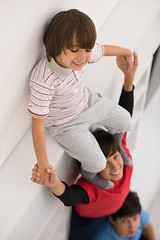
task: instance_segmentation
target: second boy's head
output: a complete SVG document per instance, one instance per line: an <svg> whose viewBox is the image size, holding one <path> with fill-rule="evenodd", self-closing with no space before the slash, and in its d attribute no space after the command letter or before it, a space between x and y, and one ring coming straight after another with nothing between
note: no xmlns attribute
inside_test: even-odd
<svg viewBox="0 0 160 240"><path fill-rule="evenodd" d="M53 58L57 61L57 63L63 67L70 68L74 70L80 70L89 60L91 56L91 51L95 44L96 38L96 31L95 26L93 22L87 15L80 11L76 9L71 9L67 11L62 11L56 14L51 21L45 32L43 40L46 48L47 57L49 61Z"/></svg>
<svg viewBox="0 0 160 240"><path fill-rule="evenodd" d="M141 207L138 196L137 195L135 192L129 192L129 193L122 207L114 214L109 217L111 223L115 231L121 239L122 238L133 237L135 234L137 230L140 223L140 215Z"/></svg>
<svg viewBox="0 0 160 240"><path fill-rule="evenodd" d="M97 130L93 132L93 134L97 141L101 149L107 160L107 163L105 169L104 169L100 172L99 173L100 176L104 178L112 181L116 181L120 180L123 176L123 172L124 164L120 151L120 147L118 143L114 137L110 134L102 129L97 129Z"/></svg>

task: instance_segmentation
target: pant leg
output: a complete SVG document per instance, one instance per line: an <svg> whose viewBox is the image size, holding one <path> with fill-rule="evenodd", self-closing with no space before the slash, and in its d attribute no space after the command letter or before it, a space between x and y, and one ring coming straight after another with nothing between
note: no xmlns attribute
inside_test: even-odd
<svg viewBox="0 0 160 240"><path fill-rule="evenodd" d="M70 156L78 160L82 165L83 169L89 172L96 173L104 169L106 165L106 159L99 146L96 140L90 131L89 132L90 125L97 123L103 124L109 131L110 133L123 132L127 131L129 126L129 122L130 116L128 112L118 106L108 99L104 98L105 99L101 99L96 95L91 93L89 100L89 108L85 110L74 119L67 123L60 126L54 126L50 127L51 132L54 132L53 136L55 139Z"/></svg>
<svg viewBox="0 0 160 240"><path fill-rule="evenodd" d="M58 134L54 136L55 140L59 143L64 150L68 154L72 157L78 160L82 165L83 169L84 169L89 172L96 173L100 171L105 168L106 164L106 159L99 146L95 138L91 132L89 130L89 123L84 120L77 118L78 119L71 122L73 123L67 124L61 128L61 132L58 132Z"/></svg>
<svg viewBox="0 0 160 240"><path fill-rule="evenodd" d="M85 114L87 119L92 124L97 123L102 125L108 129L108 130L111 134L118 133L123 133L129 131L131 128L132 123L132 119L128 111L123 108L106 97L100 98L94 94L90 93L89 98L89 109L87 109L87 111L82 112L82 115Z"/></svg>
<svg viewBox="0 0 160 240"><path fill-rule="evenodd" d="M103 222L105 218L106 217L94 218L88 218L80 216L73 207L72 210L71 218L70 227L69 239L67 240L92 240L97 230L101 225Z"/></svg>

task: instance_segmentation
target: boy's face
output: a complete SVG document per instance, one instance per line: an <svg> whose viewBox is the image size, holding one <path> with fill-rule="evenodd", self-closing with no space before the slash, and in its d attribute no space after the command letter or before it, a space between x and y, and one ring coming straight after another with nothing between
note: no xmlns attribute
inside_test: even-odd
<svg viewBox="0 0 160 240"><path fill-rule="evenodd" d="M114 229L118 235L119 237L123 239L123 238L132 237L134 236L137 230L140 223L140 215L138 214L135 215L130 217L131 216L126 216L119 218L121 217L116 218L116 220L113 220L112 217L109 217L111 223Z"/></svg>
<svg viewBox="0 0 160 240"><path fill-rule="evenodd" d="M123 176L123 167L124 165L123 160L121 154L117 151L116 153L107 158L107 163L105 169L104 169L100 172L99 173L100 176L104 178L109 180L116 181L120 180Z"/></svg>
<svg viewBox="0 0 160 240"><path fill-rule="evenodd" d="M69 68L75 71L78 71L82 69L87 62L89 62L90 59L92 54L92 49L83 49L79 48L77 44L76 38L74 35L73 40L73 45L72 49L65 49L65 51L62 50L62 51L59 56L55 57L56 62L61 66L65 68Z"/></svg>

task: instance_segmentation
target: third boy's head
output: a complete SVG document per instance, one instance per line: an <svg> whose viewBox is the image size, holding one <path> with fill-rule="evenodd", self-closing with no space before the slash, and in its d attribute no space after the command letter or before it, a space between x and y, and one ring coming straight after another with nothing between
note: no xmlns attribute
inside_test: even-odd
<svg viewBox="0 0 160 240"><path fill-rule="evenodd" d="M79 70L89 61L91 56L91 52L95 44L96 38L96 31L95 26L91 19L85 14L76 9L71 9L67 11L62 11L56 14L51 21L45 32L43 40L46 48L47 57L49 61L53 58L57 61L57 63L63 67L70 68L74 70Z"/></svg>
<svg viewBox="0 0 160 240"><path fill-rule="evenodd" d="M106 168L104 169L100 172L99 173L100 176L106 179L114 181L117 181L122 178L123 174L123 170L124 164L120 151L120 147L118 143L114 137L110 134L102 129L97 129L97 130L93 132L93 134L97 141L101 149L107 160Z"/></svg>
<svg viewBox="0 0 160 240"><path fill-rule="evenodd" d="M121 239L126 238L133 237L135 234L137 230L140 223L140 215L141 207L138 196L137 195L135 192L129 192L129 193L122 207L114 214L109 217L111 223L114 229L118 235Z"/></svg>

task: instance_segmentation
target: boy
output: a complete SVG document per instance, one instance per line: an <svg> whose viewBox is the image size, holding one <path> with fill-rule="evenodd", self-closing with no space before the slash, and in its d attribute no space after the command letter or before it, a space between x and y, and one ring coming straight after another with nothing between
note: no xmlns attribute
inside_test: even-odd
<svg viewBox="0 0 160 240"><path fill-rule="evenodd" d="M32 131L33 143L41 176L44 182L47 178L45 169L49 167L49 162L46 149L45 134L45 127L48 127L50 133L68 154L79 161L85 171L96 174L105 168L106 163L106 159L94 137L90 131L90 126L96 122L106 127L110 133L123 133L130 130L131 123L131 119L127 111L106 98L101 99L95 94L90 92L84 85L83 78L84 70L88 63L93 63L97 61L103 56L123 56L126 60L128 72L132 69L133 64L132 59L132 52L127 49L114 46L101 45L96 43L96 33L95 26L91 19L85 14L75 9L63 11L55 15L47 28L43 39L46 49L46 56L36 66L32 72L30 82L30 86L31 92L28 106L28 110L32 118Z"/></svg>
<svg viewBox="0 0 160 240"><path fill-rule="evenodd" d="M82 177L78 180L77 184L69 186L58 178L55 170L51 166L47 170L48 178L45 182L41 179L41 175L38 171L38 166L36 165L33 170L32 177L32 181L50 188L53 193L67 206L74 206L72 211L70 235L69 240L80 240L78 239L88 240L92 239L104 216L108 216L114 213L121 207L129 192L133 166L125 165L120 153L120 148L113 136L100 128L93 133L101 149L107 160L106 166L104 170L100 171L98 175L105 179L109 179L112 184L108 190L104 190L98 187L94 184L87 181ZM132 84L138 63L137 55L134 52L134 61L132 70L128 72L126 60L122 57L117 57L117 63L119 67L125 74L125 79L120 99L119 104L127 109L132 116L133 104L133 86ZM130 158L131 157L127 148L126 147L126 133L122 141L122 146L125 150Z"/></svg>
<svg viewBox="0 0 160 240"><path fill-rule="evenodd" d="M106 218L103 219L103 222L94 237L93 240L118 240L122 239L127 240L137 240L141 239L145 240L155 240L154 232L153 229L152 225L149 221L149 215L146 211L142 210L141 211L141 206L139 200L139 199L136 193L130 191L125 201L120 209L115 213Z"/></svg>

